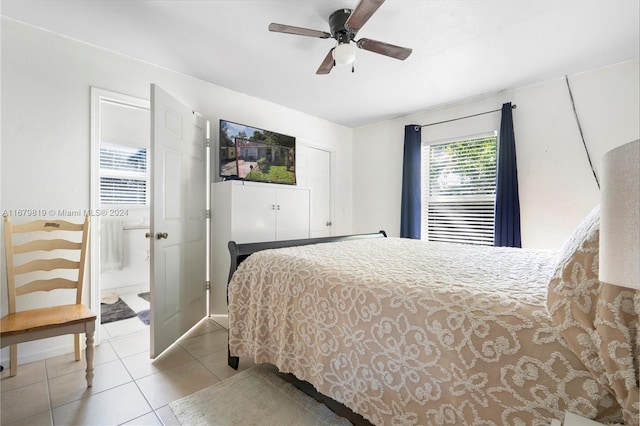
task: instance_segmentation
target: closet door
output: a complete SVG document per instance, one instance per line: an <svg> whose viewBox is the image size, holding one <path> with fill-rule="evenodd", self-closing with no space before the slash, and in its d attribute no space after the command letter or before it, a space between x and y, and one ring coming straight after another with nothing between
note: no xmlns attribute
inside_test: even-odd
<svg viewBox="0 0 640 426"><path fill-rule="evenodd" d="M331 160L332 154L329 150L302 145L298 145L296 149L296 167L298 186L310 188L310 204L311 208L310 217L310 238L323 237L327 237L332 235L332 197L331 188L333 184L332 181Z"/></svg>

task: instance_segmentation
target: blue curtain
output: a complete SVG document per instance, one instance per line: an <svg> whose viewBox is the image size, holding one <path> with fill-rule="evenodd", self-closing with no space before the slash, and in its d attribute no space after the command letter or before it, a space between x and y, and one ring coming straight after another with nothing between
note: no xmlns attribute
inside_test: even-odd
<svg viewBox="0 0 640 426"><path fill-rule="evenodd" d="M515 143L513 126L512 107L511 103L505 103L502 107L502 113L499 140L495 212L494 241L494 246L511 247L521 247L521 237L520 214Z"/></svg>
<svg viewBox="0 0 640 426"><path fill-rule="evenodd" d="M405 125L403 168L402 194L401 207L401 222L400 237L405 238L420 239L421 235L421 127L417 125Z"/></svg>

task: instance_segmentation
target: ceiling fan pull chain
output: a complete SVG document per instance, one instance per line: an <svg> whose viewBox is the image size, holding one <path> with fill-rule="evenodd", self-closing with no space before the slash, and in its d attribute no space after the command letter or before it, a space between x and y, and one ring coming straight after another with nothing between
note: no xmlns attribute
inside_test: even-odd
<svg viewBox="0 0 640 426"><path fill-rule="evenodd" d="M356 72L355 71L355 67L352 63L352 73Z"/></svg>

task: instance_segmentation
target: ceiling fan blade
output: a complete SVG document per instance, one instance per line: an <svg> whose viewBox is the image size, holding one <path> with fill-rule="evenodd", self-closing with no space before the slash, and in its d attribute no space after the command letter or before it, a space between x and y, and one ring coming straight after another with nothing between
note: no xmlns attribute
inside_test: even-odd
<svg viewBox="0 0 640 426"><path fill-rule="evenodd" d="M298 27L275 23L271 23L268 27L269 31L276 32L305 36L319 38L331 38L331 34L327 32Z"/></svg>
<svg viewBox="0 0 640 426"><path fill-rule="evenodd" d="M383 42L365 38L363 38L357 41L357 47L366 50L401 60L405 60L412 52L412 49L398 46Z"/></svg>
<svg viewBox="0 0 640 426"><path fill-rule="evenodd" d="M333 54L334 48L332 48L327 55L316 72L316 74L327 74L330 72L334 65L334 61Z"/></svg>
<svg viewBox="0 0 640 426"><path fill-rule="evenodd" d="M345 23L345 27L350 30L356 32L362 27L384 2L386 0L361 0L357 6L350 15Z"/></svg>

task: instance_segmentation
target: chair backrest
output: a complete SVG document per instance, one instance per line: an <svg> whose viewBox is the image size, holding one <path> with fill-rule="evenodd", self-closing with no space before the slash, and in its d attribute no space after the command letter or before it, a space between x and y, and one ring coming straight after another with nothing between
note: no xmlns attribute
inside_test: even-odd
<svg viewBox="0 0 640 426"><path fill-rule="evenodd" d="M16 313L16 297L35 292L59 289L71 289L76 291L75 304L82 304L82 293L85 270L90 223L89 215L85 217L84 223L73 223L63 220L39 220L26 223L13 225L9 217L4 216L4 240L5 244L9 313Z"/></svg>

